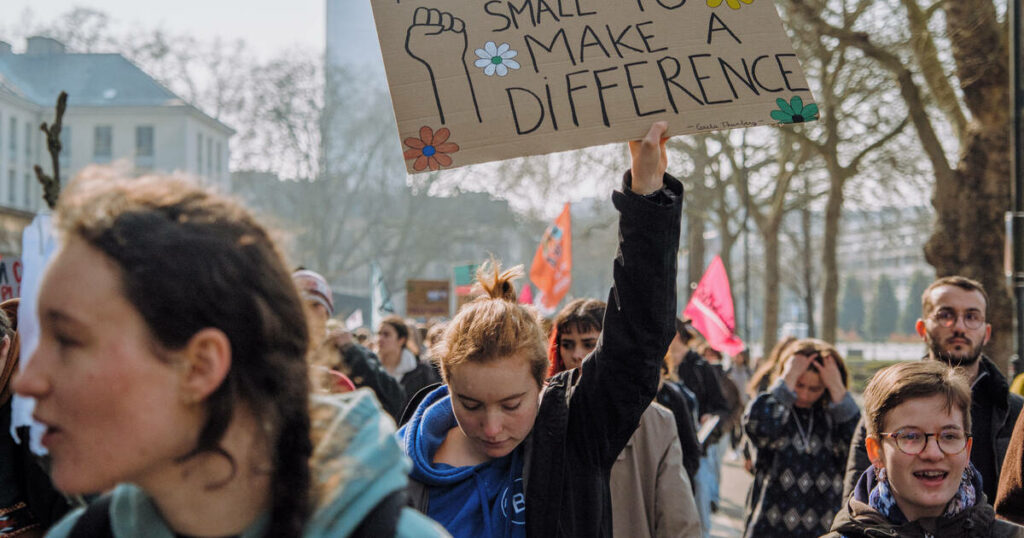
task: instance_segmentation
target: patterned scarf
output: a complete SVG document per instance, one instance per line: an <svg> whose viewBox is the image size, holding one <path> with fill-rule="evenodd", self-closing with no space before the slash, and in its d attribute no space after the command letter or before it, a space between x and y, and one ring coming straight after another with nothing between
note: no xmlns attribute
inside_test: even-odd
<svg viewBox="0 0 1024 538"><path fill-rule="evenodd" d="M897 505L889 484L886 469L883 468L877 472L877 481L876 485L869 495L869 506L878 512L891 522L895 524L907 523L907 519ZM973 467L969 465L963 472L960 485L955 495L946 507L943 517L951 517L975 505L976 501L976 491L972 481Z"/></svg>

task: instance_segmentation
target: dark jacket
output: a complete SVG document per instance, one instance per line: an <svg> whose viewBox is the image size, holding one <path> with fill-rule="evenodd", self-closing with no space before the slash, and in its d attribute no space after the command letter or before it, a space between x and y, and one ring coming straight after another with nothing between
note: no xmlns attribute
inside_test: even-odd
<svg viewBox="0 0 1024 538"><path fill-rule="evenodd" d="M665 175L665 188L652 199L627 191L613 193L612 202L620 213L619 247L613 267L614 284L608 298L602 332L596 348L581 367L554 375L545 388L532 432L524 443L524 487L526 494L526 534L532 537L612 537L609 473L619 453L623 450L657 391L661 362L675 332L674 317L676 309L675 283L683 190L680 181ZM411 503L426 513L429 491L421 484L410 483ZM626 188L632 179L627 171L624 179Z"/></svg>
<svg viewBox="0 0 1024 538"><path fill-rule="evenodd" d="M697 438L691 411L688 402L681 389L675 382L665 381L655 400L673 412L679 438L681 443L683 464L691 483L695 485L695 476L699 467L702 448Z"/></svg>
<svg viewBox="0 0 1024 538"><path fill-rule="evenodd" d="M690 349L684 357L678 368L678 375L683 384L696 395L698 404L697 415L715 414L719 415L724 423L727 419L729 414L729 407L721 388L718 376L714 371L714 367L695 351Z"/></svg>
<svg viewBox="0 0 1024 538"><path fill-rule="evenodd" d="M1017 419L1007 453L1001 471L996 499L994 506L999 517L1024 525L1024 412Z"/></svg>
<svg viewBox="0 0 1024 538"><path fill-rule="evenodd" d="M875 484L875 476L873 470L862 473L854 489L853 497L848 500L845 507L837 514L827 538L867 538L896 537L915 538L940 537L975 538L1024 538L1024 528L1011 523L995 519L993 509L987 502L985 495L979 491L975 505L951 517L930 518L926 521L932 530L926 530L921 521L897 524L891 522L867 503L868 496ZM981 485L975 482L976 489Z"/></svg>
<svg viewBox="0 0 1024 538"><path fill-rule="evenodd" d="M400 382L405 394L400 410L404 411L407 407L409 403L419 391L428 386L433 386L441 381L440 376L435 368L429 363L419 361L415 369L404 374ZM392 415L397 418L399 415Z"/></svg>
<svg viewBox="0 0 1024 538"><path fill-rule="evenodd" d="M980 359L979 377L972 388L972 402L995 401L995 405L987 409L981 409L973 403L971 412L972 424L972 434L976 440L970 456L972 464L982 473L983 489L988 498L995 498L999 475L1010 441L1013 429L1024 402L1024 398L1010 392L1006 379L991 360L983 355ZM852 441L847 462L843 494L844 499L849 498L859 477L870 465L864 442L866 431L862 418ZM977 438L986 438L990 450L979 450L980 443Z"/></svg>
<svg viewBox="0 0 1024 538"><path fill-rule="evenodd" d="M405 391L400 383L388 374L375 354L366 348L357 344L349 344L343 348L341 352L349 377L357 388L367 387L373 391L385 411L397 422L401 415L406 397Z"/></svg>

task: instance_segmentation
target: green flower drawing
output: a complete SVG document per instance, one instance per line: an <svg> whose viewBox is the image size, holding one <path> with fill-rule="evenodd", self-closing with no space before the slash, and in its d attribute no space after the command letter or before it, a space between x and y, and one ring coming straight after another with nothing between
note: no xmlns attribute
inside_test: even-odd
<svg viewBox="0 0 1024 538"><path fill-rule="evenodd" d="M784 99L780 98L776 100L779 110L772 110L770 114L771 117L781 123L787 124L800 123L817 120L819 111L817 105L812 103L806 106L804 106L801 96L795 96L787 103Z"/></svg>

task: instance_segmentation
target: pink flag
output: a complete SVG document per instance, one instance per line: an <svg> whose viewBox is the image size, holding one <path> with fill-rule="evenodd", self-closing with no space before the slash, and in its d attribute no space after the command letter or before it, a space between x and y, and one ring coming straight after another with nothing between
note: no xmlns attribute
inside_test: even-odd
<svg viewBox="0 0 1024 538"><path fill-rule="evenodd" d="M735 328L735 319L729 281L723 263L718 255L711 262L691 298L683 313L683 317L690 319L694 328L702 334L712 348L726 353L732 356L737 354L744 349L744 342L734 334Z"/></svg>
<svg viewBox="0 0 1024 538"><path fill-rule="evenodd" d="M518 297L518 302L521 304L525 304L532 305L534 299L532 290L532 286L527 282L523 287Z"/></svg>

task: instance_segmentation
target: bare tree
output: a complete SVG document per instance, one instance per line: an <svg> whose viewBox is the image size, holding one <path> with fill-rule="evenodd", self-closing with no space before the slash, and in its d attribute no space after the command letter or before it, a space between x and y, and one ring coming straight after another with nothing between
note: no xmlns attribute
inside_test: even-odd
<svg viewBox="0 0 1024 538"><path fill-rule="evenodd" d="M955 2L939 2L925 9L915 0L904 0L908 26L916 35L908 59L879 41L879 34L846 28L817 9L817 4L811 0L789 0L793 7L815 30L857 49L887 70L895 81L936 179L932 201L938 215L934 232L925 247L926 258L940 276L958 273L980 280L989 292L990 302L988 316L995 330L985 351L1005 371L1012 345L1013 307L1001 268L1005 238L1003 216L1009 207L1009 80L1006 20L1000 21L995 0L963 0ZM947 124L956 137L958 162L951 164L939 134ZM942 11L946 31L939 37L926 30L931 16ZM945 44L952 58L951 66L944 64L938 51ZM932 102L947 123L928 112ZM957 81L959 93L947 82L950 78Z"/></svg>

